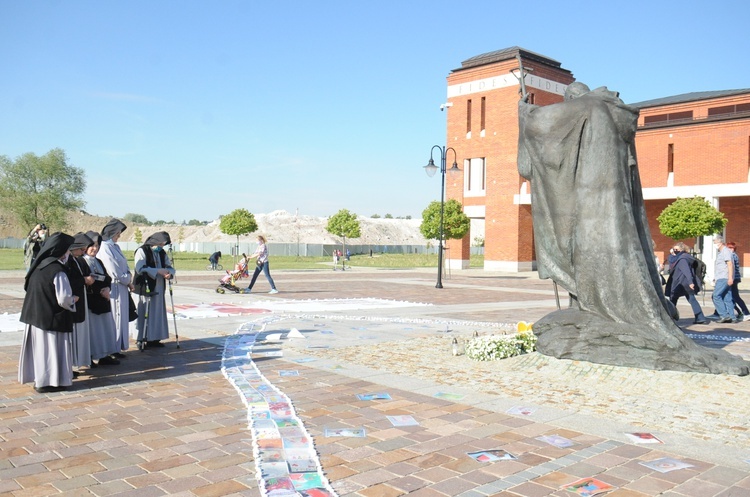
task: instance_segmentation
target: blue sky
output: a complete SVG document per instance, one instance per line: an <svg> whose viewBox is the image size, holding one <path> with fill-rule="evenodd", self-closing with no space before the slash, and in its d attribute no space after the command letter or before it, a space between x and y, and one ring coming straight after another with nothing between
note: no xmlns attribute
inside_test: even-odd
<svg viewBox="0 0 750 497"><path fill-rule="evenodd" d="M0 1L0 154L13 158L29 151L41 155L58 146L66 151L70 163L86 171L86 211L101 216L141 213L151 220L211 220L240 206L258 214L281 209L306 215L329 216L343 208L368 217L373 214L418 217L429 202L441 198L439 177L428 178L423 172L432 145L445 143L445 115L438 108L446 99L446 78L465 58L516 45L557 60L590 87L606 85L629 103L695 91L750 88L750 39L742 25L750 16L750 1L728 1L535 2L414 0L261 2L255 1Z"/></svg>

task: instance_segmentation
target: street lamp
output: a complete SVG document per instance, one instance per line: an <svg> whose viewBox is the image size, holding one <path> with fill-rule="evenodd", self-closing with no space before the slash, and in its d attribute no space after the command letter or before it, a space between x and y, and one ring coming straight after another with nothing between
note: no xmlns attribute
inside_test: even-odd
<svg viewBox="0 0 750 497"><path fill-rule="evenodd" d="M440 171L442 179L441 190L441 205L440 214L439 237L438 264L438 272L436 288L443 288L442 281L443 257L444 216L445 194L446 158L448 151L452 151L454 156L454 160L449 172L453 174L460 172L456 159L456 151L451 147L448 148L434 145L431 150L431 156L428 164L424 167L425 171L429 177L433 177L438 170L438 166L435 165L433 158L434 151L436 148L441 152L440 158L441 162Z"/></svg>

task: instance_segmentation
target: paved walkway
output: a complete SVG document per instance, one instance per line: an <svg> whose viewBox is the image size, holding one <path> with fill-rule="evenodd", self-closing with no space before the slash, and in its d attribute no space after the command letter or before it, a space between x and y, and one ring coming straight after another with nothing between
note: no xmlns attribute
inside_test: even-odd
<svg viewBox="0 0 750 497"><path fill-rule="evenodd" d="M85 372L69 392L39 394L15 381L21 333L0 333L0 496L78 495L189 496L260 495L245 407L220 370L224 338L245 322L276 316L264 332L285 334L294 327L306 337L256 347L255 362L264 375L289 396L314 441L329 481L340 496L477 496L494 495L519 496L572 495L559 487L574 480L592 476L617 487L609 496L750 496L749 378L638 370L551 359L535 354L493 363L478 363L450 353L450 341L505 330L518 320L535 321L555 306L551 285L530 274L487 274L481 271L455 272L436 290L434 271L354 270L347 272L274 272L279 294L216 295L214 273L180 274L174 289L175 304L222 303L255 308L258 314L177 321L180 349L173 337L164 349L130 350L120 366L102 366ZM685 319L686 331L702 343L750 357L750 324L693 326ZM0 312L19 312L22 296L20 273L0 274ZM517 460L480 464L466 453L500 448L515 455ZM664 457L675 458L692 466L663 474L639 464ZM365 438L326 438L325 428L364 428ZM634 445L625 433L649 431L665 442L659 445ZM558 448L537 439L553 433L575 442L569 448ZM386 416L412 415L417 426L393 426ZM391 400L359 401L356 394L387 391ZM508 414L512 407L527 407L531 415ZM344 299L383 299L357 306ZM281 350L283 357L263 356L266 350ZM280 370L296 370L299 376L280 376Z"/></svg>

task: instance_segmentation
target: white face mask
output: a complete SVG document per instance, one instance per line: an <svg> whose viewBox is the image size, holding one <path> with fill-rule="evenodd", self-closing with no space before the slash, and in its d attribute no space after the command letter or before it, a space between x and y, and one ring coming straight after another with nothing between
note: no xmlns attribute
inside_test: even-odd
<svg viewBox="0 0 750 497"><path fill-rule="evenodd" d="M68 250L59 260L64 264L66 264L70 254L70 253Z"/></svg>

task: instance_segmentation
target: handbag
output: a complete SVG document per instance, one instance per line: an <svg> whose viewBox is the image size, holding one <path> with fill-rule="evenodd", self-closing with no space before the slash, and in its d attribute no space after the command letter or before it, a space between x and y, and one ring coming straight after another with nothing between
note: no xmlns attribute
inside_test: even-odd
<svg viewBox="0 0 750 497"><path fill-rule="evenodd" d="M128 291L129 301L129 322L135 321L138 317L137 308L132 296L133 295L129 292Z"/></svg>

